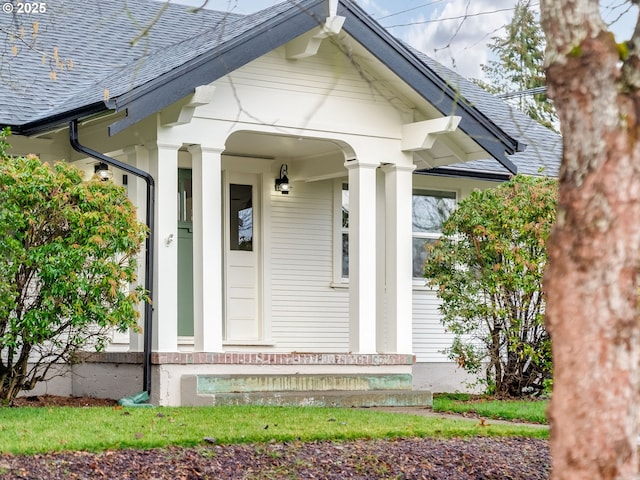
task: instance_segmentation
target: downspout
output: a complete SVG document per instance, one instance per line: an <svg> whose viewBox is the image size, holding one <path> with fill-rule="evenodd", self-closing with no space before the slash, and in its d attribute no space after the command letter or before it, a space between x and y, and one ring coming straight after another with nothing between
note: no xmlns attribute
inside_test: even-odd
<svg viewBox="0 0 640 480"><path fill-rule="evenodd" d="M152 302L154 297L153 287L154 239L154 215L155 183L151 174L91 149L80 144L78 138L78 120L74 119L69 124L69 137L71 146L77 151L107 164L113 166L144 180L146 184L146 224L149 230L149 234L146 242L145 265L145 288ZM151 360L152 338L152 320L153 310L152 305L149 300L145 305L144 322L143 389L149 396L151 393Z"/></svg>

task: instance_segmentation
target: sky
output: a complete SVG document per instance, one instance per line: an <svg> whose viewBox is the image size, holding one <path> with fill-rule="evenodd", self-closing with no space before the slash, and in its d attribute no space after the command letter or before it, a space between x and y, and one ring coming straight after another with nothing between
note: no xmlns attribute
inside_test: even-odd
<svg viewBox="0 0 640 480"><path fill-rule="evenodd" d="M356 0L359 5L395 36L434 58L467 78L482 78L481 66L491 58L486 44L492 42L492 38L503 34L502 27L511 21L516 0ZM637 17L636 10L629 10L628 1L620 0L605 0L600 2L602 15L605 21L610 24L619 42L630 38ZM247 14L282 2L284 0L208 0L206 8ZM181 3L201 6L205 0L171 0L175 3ZM538 3L532 0L532 6L537 9Z"/></svg>

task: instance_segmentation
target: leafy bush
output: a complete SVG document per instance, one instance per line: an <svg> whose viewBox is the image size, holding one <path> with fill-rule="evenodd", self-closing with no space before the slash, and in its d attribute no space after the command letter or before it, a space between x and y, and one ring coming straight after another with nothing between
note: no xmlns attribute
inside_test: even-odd
<svg viewBox="0 0 640 480"><path fill-rule="evenodd" d="M432 286L436 286L441 303L442 323L455 337L447 354L468 372L476 374L485 369L485 379L489 393L505 396L520 396L526 393L542 392L548 385L552 370L550 338L543 325L544 305L542 279L547 257L546 241L555 218L557 185L554 179L518 176L494 189L472 192L443 225L443 238L431 246L424 273Z"/></svg>
<svg viewBox="0 0 640 480"><path fill-rule="evenodd" d="M31 389L55 370L53 365L71 361L78 350L89 346L99 349L104 347L109 329L116 328L122 331L136 326L138 313L135 305L146 296L141 286L131 290L130 286L136 279L136 257L146 236L146 227L137 220L135 208L127 198L123 188L97 178L84 182L80 171L69 164L59 163L51 167L32 156L13 158L7 156L6 131L0 134L0 401L6 404L11 402L20 391Z"/></svg>

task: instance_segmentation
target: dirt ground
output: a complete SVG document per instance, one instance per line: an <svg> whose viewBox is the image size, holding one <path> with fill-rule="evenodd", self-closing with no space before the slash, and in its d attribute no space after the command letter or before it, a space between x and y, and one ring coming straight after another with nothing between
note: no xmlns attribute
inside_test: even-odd
<svg viewBox="0 0 640 480"><path fill-rule="evenodd" d="M113 406L117 404L116 400L108 399L102 399L90 397L74 397L47 395L42 395L38 396L23 396L16 399L13 404L14 407L28 406L35 407L65 406L74 407L107 406Z"/></svg>
<svg viewBox="0 0 640 480"><path fill-rule="evenodd" d="M204 438L201 446L190 448L170 448L147 450L116 450L99 453L71 452L26 456L0 455L0 479L135 479L139 480L162 479L390 479L486 480L495 479L541 480L550 477L550 455L547 441L521 438L478 438L444 440L432 439L362 440L343 442L297 442L260 444L222 445L210 444ZM115 401L86 398L43 396L21 398L16 405L46 406L61 405L81 407L114 405Z"/></svg>

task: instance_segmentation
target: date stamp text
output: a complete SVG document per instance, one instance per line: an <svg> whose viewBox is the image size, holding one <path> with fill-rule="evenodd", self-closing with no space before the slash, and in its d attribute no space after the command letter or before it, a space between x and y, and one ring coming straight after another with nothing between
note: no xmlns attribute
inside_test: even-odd
<svg viewBox="0 0 640 480"><path fill-rule="evenodd" d="M0 7L2 12L12 14L10 13L19 14L41 14L47 12L47 6L46 2L0 2Z"/></svg>

